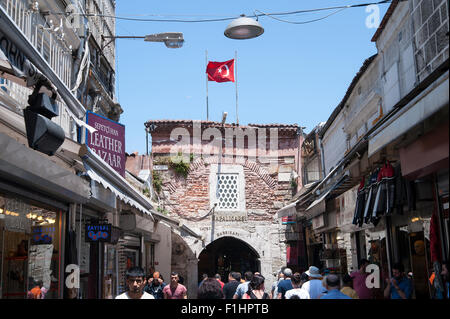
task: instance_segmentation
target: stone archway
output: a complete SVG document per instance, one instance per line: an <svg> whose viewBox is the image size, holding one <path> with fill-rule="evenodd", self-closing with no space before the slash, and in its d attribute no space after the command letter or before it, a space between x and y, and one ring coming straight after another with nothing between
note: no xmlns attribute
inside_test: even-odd
<svg viewBox="0 0 450 319"><path fill-rule="evenodd" d="M171 232L171 272L177 272L183 280L183 285L185 285L188 291L188 298L196 298L198 281L197 283L197 259L195 254L189 246L185 239L185 238L174 232ZM165 280L166 284L170 282L170 276Z"/></svg>
<svg viewBox="0 0 450 319"><path fill-rule="evenodd" d="M223 282L227 282L229 272L232 271L240 272L242 276L246 271L261 272L260 257L257 251L247 243L239 239L232 237L222 237L215 240L203 249L198 258L198 280L201 281L201 277L205 272L209 277L213 276L217 273L221 275Z"/></svg>

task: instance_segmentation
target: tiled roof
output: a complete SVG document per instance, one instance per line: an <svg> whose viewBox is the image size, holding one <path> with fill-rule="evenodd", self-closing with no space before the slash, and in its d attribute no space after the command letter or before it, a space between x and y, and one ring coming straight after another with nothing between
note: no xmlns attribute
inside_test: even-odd
<svg viewBox="0 0 450 319"><path fill-rule="evenodd" d="M393 0L387 11L382 20L377 30L371 40L372 42L376 42L379 36L380 36L386 25L400 1L398 0Z"/></svg>
<svg viewBox="0 0 450 319"><path fill-rule="evenodd" d="M353 79L349 87L348 88L344 97L342 100L334 110L325 124L320 130L319 128L319 136L323 137L323 136L328 129L336 118L344 106L351 94L357 83L373 61L377 55L378 54L374 54L374 55L365 60L359 71L357 73Z"/></svg>
<svg viewBox="0 0 450 319"><path fill-rule="evenodd" d="M145 126L148 127L153 124L157 126L170 126L168 127L179 125L186 126L190 126L194 123L201 123L202 126L216 127L233 128L239 127L240 128L248 128L252 127L263 128L277 128L287 130L296 130L300 127L296 124L281 124L277 123L269 124L258 124L238 125L234 123L226 123L223 125L219 122L210 121L192 120L173 120L163 119L161 120L150 120L145 123Z"/></svg>

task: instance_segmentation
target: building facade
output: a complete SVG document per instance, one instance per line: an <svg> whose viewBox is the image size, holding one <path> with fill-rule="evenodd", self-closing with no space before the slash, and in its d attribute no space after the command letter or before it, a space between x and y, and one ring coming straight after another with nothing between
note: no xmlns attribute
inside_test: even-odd
<svg viewBox="0 0 450 319"><path fill-rule="evenodd" d="M201 240L172 239L172 269L178 271L187 281L188 291L195 295L200 277L204 272L211 276L219 273L225 281L230 271L260 271L266 278L266 286L270 287L277 271L286 264L287 247L285 233L286 225L282 225L274 215L292 196L301 182L297 173L301 168L299 160L300 129L295 125L257 125L239 126L214 122L153 120L146 123L152 138L153 184L160 201L160 209L181 222L202 236ZM184 156L185 162L180 161Z"/></svg>
<svg viewBox="0 0 450 319"><path fill-rule="evenodd" d="M106 138L113 139L104 132L122 127L123 131L117 137L124 140L124 127L118 122L123 111L115 98L115 48L113 38L115 31L114 19L88 15L93 14L115 15L115 2L107 0L69 1L23 1L1 0L0 5L0 149L0 294L0 298L9 299L34 298L30 291L40 283L46 292L44 298L112 298L126 290L125 271L130 266L142 266L150 273L159 262L166 265L171 263L166 251L170 249L172 232L189 231L153 209L153 204L138 185L133 186L133 180L128 181L125 166L125 146L122 141L114 140L114 162L120 165L123 173L118 173L104 152L99 152ZM59 114L51 120L62 128L64 143L50 156L30 147L24 117L30 95L39 90L55 100ZM96 116L102 122L102 126L93 127L85 123Z"/></svg>
<svg viewBox="0 0 450 319"><path fill-rule="evenodd" d="M432 273L439 273L440 263L449 256L448 205L448 36L448 1L393 1L372 40L377 46L377 54L366 60L350 85L343 100L336 108L320 131L325 176L312 190L312 195L306 194L290 205L296 206L297 216L307 224L311 223L314 237L318 237L322 257L308 262L341 273L350 272L357 269L359 259L365 258L380 268L381 288L373 290L373 298L383 298L384 279L390 277L393 264L401 262L412 277L414 287L412 298L434 298L439 295L438 287L429 280Z"/></svg>

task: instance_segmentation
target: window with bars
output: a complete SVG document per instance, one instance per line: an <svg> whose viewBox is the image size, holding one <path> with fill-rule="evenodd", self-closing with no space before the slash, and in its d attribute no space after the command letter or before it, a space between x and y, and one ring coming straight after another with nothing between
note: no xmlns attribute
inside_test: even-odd
<svg viewBox="0 0 450 319"><path fill-rule="evenodd" d="M225 210L237 210L239 207L239 196L238 179L239 175L237 174L228 173L226 174L221 173L217 175L217 191L218 205L218 209Z"/></svg>

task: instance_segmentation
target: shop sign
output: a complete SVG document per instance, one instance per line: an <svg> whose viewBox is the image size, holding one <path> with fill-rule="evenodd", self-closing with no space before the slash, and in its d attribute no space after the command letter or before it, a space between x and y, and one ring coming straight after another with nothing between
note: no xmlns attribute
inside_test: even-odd
<svg viewBox="0 0 450 319"><path fill-rule="evenodd" d="M161 171L168 170L168 166L166 165L154 165L153 168L153 170L157 171Z"/></svg>
<svg viewBox="0 0 450 319"><path fill-rule="evenodd" d="M85 227L85 241L88 242L110 242L111 240L112 225L110 224L86 224Z"/></svg>
<svg viewBox="0 0 450 319"><path fill-rule="evenodd" d="M296 222L296 217L294 216L287 216L282 218L282 225L295 224Z"/></svg>
<svg viewBox="0 0 450 319"><path fill-rule="evenodd" d="M136 228L137 223L136 219L136 215L130 211L122 211L119 217L119 228L125 231L134 231Z"/></svg>
<svg viewBox="0 0 450 319"><path fill-rule="evenodd" d="M317 229L325 226L324 215L325 214L322 214L318 216L313 218L312 223L312 227L313 229Z"/></svg>
<svg viewBox="0 0 450 319"><path fill-rule="evenodd" d="M87 129L87 139L86 144L91 149L123 177L125 176L125 126L94 113L88 111L86 115L87 120L87 124L95 128L97 131L91 134Z"/></svg>
<svg viewBox="0 0 450 319"><path fill-rule="evenodd" d="M231 230L220 231L216 233L216 238L223 237L237 237L244 238L246 237L245 234L239 231L234 229L229 229Z"/></svg>
<svg viewBox="0 0 450 319"><path fill-rule="evenodd" d="M215 211L214 214L214 220L218 222L243 222L247 221L247 213L244 211L239 212L235 211L231 212L225 211Z"/></svg>
<svg viewBox="0 0 450 319"><path fill-rule="evenodd" d="M33 226L31 232L32 232L31 243L33 245L52 244L56 228L55 226Z"/></svg>
<svg viewBox="0 0 450 319"><path fill-rule="evenodd" d="M14 70L15 75L21 78L24 78L27 82L27 86L31 86L38 82L40 73L36 68L28 59L23 52L21 52L14 42L4 34L0 30L0 49L8 60Z"/></svg>

